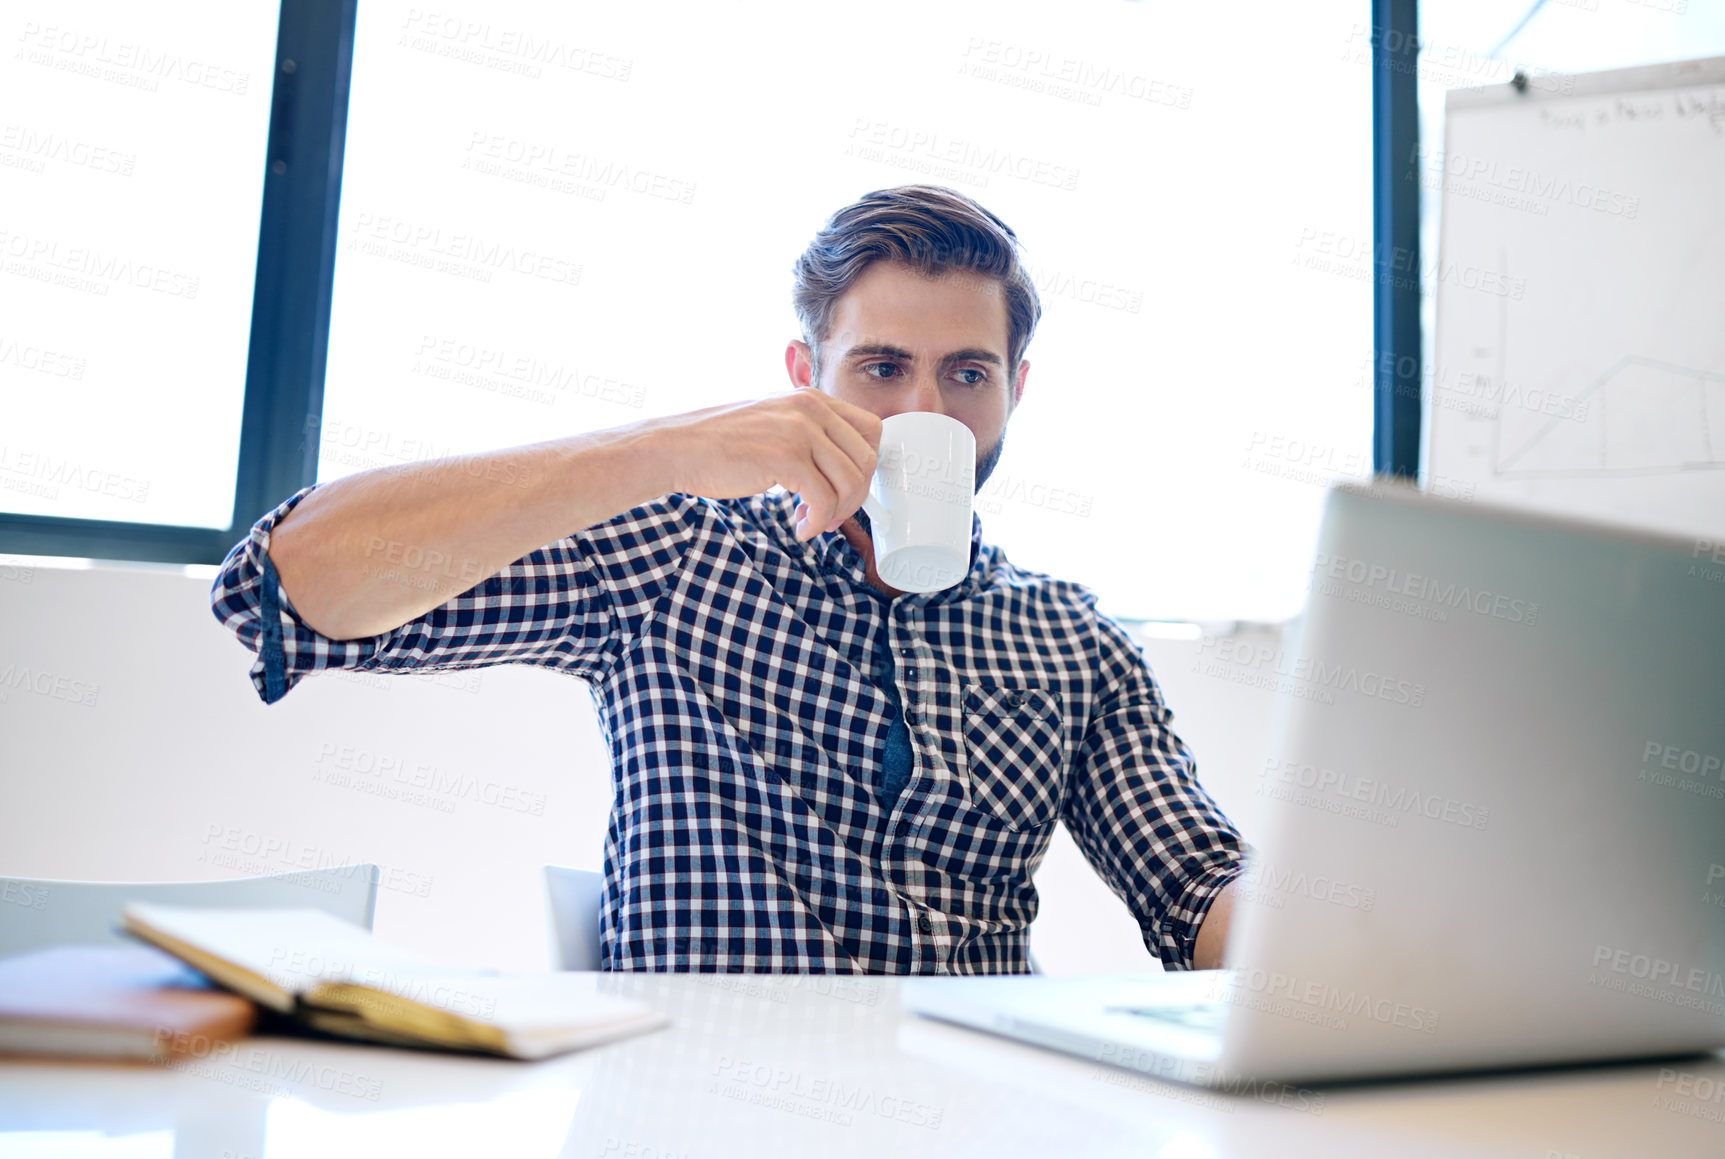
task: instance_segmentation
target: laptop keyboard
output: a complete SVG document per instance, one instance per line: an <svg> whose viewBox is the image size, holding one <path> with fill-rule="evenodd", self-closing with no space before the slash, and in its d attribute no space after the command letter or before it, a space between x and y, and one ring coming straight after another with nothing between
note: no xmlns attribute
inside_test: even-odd
<svg viewBox="0 0 1725 1159"><path fill-rule="evenodd" d="M1217 1031L1222 1028L1226 1014L1226 1004L1219 1002L1196 1002L1192 1003L1174 1003L1145 1006L1112 1006L1107 1008L1107 1012L1128 1014L1201 1031Z"/></svg>

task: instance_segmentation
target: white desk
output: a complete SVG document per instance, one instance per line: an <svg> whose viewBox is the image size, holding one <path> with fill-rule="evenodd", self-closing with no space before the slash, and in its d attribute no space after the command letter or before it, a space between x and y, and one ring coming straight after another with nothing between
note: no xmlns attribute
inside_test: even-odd
<svg viewBox="0 0 1725 1159"><path fill-rule="evenodd" d="M794 1156L1131 1156L1135 1159L1221 1159L1234 1156L1513 1157L1520 1159L1725 1156L1725 1099L1685 1098L1657 1064L1512 1076L1322 1088L1307 1110L1169 1086L1122 1071L925 1020L899 1010L896 978L729 975L605 975L601 988L646 999L673 1018L670 1028L537 1064L283 1038L251 1038L223 1057L156 1067L0 1062L0 1157L104 1156L245 1159L388 1157L691 1159ZM1708 1094L1725 1084L1725 1055L1669 1065Z"/></svg>

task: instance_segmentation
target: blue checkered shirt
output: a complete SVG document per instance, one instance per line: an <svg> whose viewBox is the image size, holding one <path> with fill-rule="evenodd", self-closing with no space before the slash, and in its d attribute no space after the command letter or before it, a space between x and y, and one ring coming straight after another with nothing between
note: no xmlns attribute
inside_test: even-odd
<svg viewBox="0 0 1725 1159"><path fill-rule="evenodd" d="M377 637L337 642L307 627L282 591L267 553L271 527L314 488L305 487L258 522L227 556L211 591L214 615L258 656L250 675L266 704L322 668L415 672L521 662L562 670L589 685L613 760L614 793L605 846L600 948L604 969L752 972L1024 973L1038 898L1032 881L1058 821L1139 922L1147 946L1170 969L1190 969L1196 931L1215 894L1243 868L1245 843L1202 787L1141 650L1083 586L1011 565L973 517L971 570L954 588L884 600L867 588L863 558L839 532L795 541L792 494L780 489L733 501L670 493L535 551L422 616ZM909 781L895 797L880 788L893 705L870 675L890 671L913 749ZM883 644L895 662L888 671L876 660Z"/></svg>

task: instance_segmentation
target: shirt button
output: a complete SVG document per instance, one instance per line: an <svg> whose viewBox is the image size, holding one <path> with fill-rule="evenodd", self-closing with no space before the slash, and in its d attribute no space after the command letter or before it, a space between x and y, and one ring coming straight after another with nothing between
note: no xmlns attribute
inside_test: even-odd
<svg viewBox="0 0 1725 1159"><path fill-rule="evenodd" d="M917 922L917 926L920 932L927 934L932 932L933 926L931 920L926 916L920 916Z"/></svg>

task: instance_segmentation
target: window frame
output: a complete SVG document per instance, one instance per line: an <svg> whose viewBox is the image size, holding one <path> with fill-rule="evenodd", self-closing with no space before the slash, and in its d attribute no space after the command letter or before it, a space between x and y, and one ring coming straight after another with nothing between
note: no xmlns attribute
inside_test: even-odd
<svg viewBox="0 0 1725 1159"><path fill-rule="evenodd" d="M1421 320L1420 183L1417 163L1419 138L1417 0L1371 0L1374 264L1373 474L1417 480L1420 468L1423 381Z"/></svg>
<svg viewBox="0 0 1725 1159"><path fill-rule="evenodd" d="M268 132L260 162L265 166L251 322L232 520L227 529L20 514L0 511L0 552L184 564L218 564L251 524L316 475L341 180L357 0L281 0Z"/></svg>

